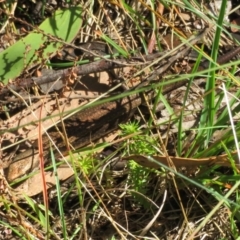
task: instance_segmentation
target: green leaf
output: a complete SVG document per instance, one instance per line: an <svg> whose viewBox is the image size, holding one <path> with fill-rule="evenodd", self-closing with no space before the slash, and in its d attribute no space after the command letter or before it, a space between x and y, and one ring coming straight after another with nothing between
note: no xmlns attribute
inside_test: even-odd
<svg viewBox="0 0 240 240"><path fill-rule="evenodd" d="M0 81L7 85L9 80L15 78L21 74L24 69L29 69L29 68L46 60L52 55L57 52L59 48L63 45L63 42L71 42L79 31L82 23L81 12L81 7L73 7L66 10L62 10L56 11L52 17L48 18L35 30L11 46L7 49L0 53Z"/></svg>

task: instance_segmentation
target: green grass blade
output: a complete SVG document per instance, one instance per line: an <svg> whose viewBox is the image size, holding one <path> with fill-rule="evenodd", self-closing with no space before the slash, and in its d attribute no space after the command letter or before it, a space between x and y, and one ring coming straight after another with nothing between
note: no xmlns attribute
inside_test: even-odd
<svg viewBox="0 0 240 240"><path fill-rule="evenodd" d="M216 113L215 102L216 95L215 91L212 91L205 97L204 102L204 106L203 113L200 120L200 129L204 129L204 127L208 126L208 130L206 132L206 136L205 145L207 145L212 137L212 133L213 131L211 127L214 125L214 117ZM211 54L211 58L214 60L210 62L209 68L215 68L217 59L219 46L221 31L222 33L222 28L224 17L227 1L223 0L222 3L217 23L217 27L213 45ZM215 74L215 70L212 70L208 76L207 82L206 85L206 92L207 92L215 88L215 80L216 76ZM200 130L199 135L204 134Z"/></svg>
<svg viewBox="0 0 240 240"><path fill-rule="evenodd" d="M184 135L182 127L183 125L184 115L184 111L185 110L181 111L178 124L178 135L177 140L178 138L177 145L177 151L179 156L181 156L182 150L182 138L183 138L185 134ZM191 77L187 86L187 88L184 96L183 103L183 109L185 108L191 85L194 79L194 77ZM195 65L192 72L195 73L196 73L198 69L201 62L202 55L200 51L200 53L198 57Z"/></svg>
<svg viewBox="0 0 240 240"><path fill-rule="evenodd" d="M129 53L126 51L121 47L114 41L104 34L103 33L99 33L100 37L110 45L120 54L124 57L127 58L129 57Z"/></svg>
<svg viewBox="0 0 240 240"><path fill-rule="evenodd" d="M50 151L51 157L53 168L53 172L55 177L56 183L57 198L58 204L59 213L61 221L62 232L63 236L64 239L68 239L66 227L66 224L64 216L63 204L61 194L61 188L60 183L57 172L57 168L55 158L52 147L50 144Z"/></svg>

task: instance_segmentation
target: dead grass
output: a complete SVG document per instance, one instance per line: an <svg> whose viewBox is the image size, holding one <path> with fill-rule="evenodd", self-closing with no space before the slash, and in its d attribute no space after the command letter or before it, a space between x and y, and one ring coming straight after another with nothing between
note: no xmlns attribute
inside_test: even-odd
<svg viewBox="0 0 240 240"><path fill-rule="evenodd" d="M58 142L53 138L53 147L43 146L42 156L51 160L46 166L48 172L31 170L19 180L11 181L11 188L6 181L4 172L1 180L0 239L184 239L237 239L239 226L238 169L231 154L238 142L234 140L229 119L229 112L233 114L236 136L239 132L238 115L238 101L232 103L230 112L226 110L223 91L218 88L223 82L237 99L239 94L234 88L238 82L238 60L219 67L214 62L204 69L198 68L201 58L188 57L179 59L159 77L162 82L153 84L145 88L156 90L156 100L148 103L147 107L143 106L132 116L130 124L121 126L121 134L107 136L102 143L93 141L91 145L73 150L66 123L60 118L57 130L50 130L62 135L62 141ZM134 56L139 58L145 54L175 48L182 43L186 44L188 38L199 33L199 28L204 29L220 20L206 14L207 7L200 12L200 7L193 1L166 2L165 5L144 1L78 1L83 9L82 15L83 23L77 37L81 43L97 40L108 43L108 55L116 54L107 60L116 62L124 56L129 62L126 67L120 68L103 75L97 73L90 76L78 77L78 87L85 89L78 92L77 86L66 87L58 95L60 100L52 113L58 117L60 112L67 107L78 106L79 100L64 102L66 95L75 87L78 95L85 93L92 99L98 94L96 104L105 100L105 95L112 97L112 84L117 76L130 88L157 70L161 63L168 60L166 54L160 62L158 58L144 68L140 62L132 62ZM69 7L63 0L53 4L38 7L30 1L18 1L17 5L4 2L0 3L5 12L10 12L16 17L10 20L2 13L4 31L1 40L5 48L29 33L30 29L16 18L29 22L36 26L58 8ZM2 134L8 133L7 145L2 147L3 157L9 156L9 145L21 140L22 135L16 136L16 128L20 131L19 125L24 125L23 133L28 126L35 135L35 139L40 138L38 122L38 118L28 118L25 123L21 122L24 118L19 117L18 125L13 125L12 121L25 108L24 104L19 107L18 103L3 101L2 109L9 108L8 117L2 124L5 128ZM218 49L214 27L210 32L194 46L195 52L209 59L214 57L211 53L211 49ZM48 97L52 99L51 92L42 94L34 88L23 90L26 95L21 97L21 102L36 107ZM163 82L187 79L191 82L188 86L183 86L165 95L161 95ZM221 164L192 167L195 160L212 157L227 154ZM128 161L126 156L131 156L132 160L143 159L145 165L150 166L149 162L163 156L171 168L164 166L157 162L158 169L139 166L133 161ZM232 44L226 24L222 24L223 30L219 41L220 45L218 52L226 52L227 45ZM40 111L48 121L42 126L48 128L53 120L44 111L55 104L55 98L45 105L46 109ZM177 161L183 161L187 158L189 163L176 169L169 156L178 156ZM211 87L216 95L211 95L208 83L213 72L217 82ZM31 69L22 73L20 77L31 78L36 71ZM7 100L17 95L11 92L4 96ZM42 180L45 176L45 195L42 194ZM209 110L210 102L216 107L214 114ZM14 153L25 150L26 146L22 144ZM28 98L33 92L36 99L29 103ZM75 125L72 132L81 131L79 125ZM42 61L39 70L50 64ZM157 105L161 101L161 111L157 113ZM74 78L67 78L67 83L71 84ZM66 161L60 161L62 153ZM24 169L26 162L18 168ZM92 55L87 61L95 60ZM39 100L39 92L44 99ZM95 83L88 86L90 80ZM65 156L70 149L70 156ZM44 150L49 149L46 156ZM78 107L76 111L83 110ZM7 132L12 127L13 131Z"/></svg>

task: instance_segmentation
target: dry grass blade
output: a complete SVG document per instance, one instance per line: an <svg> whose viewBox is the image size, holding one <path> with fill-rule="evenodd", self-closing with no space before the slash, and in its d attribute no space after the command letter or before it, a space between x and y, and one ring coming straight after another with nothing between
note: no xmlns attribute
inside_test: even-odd
<svg viewBox="0 0 240 240"><path fill-rule="evenodd" d="M60 239L189 239L194 237L216 239L231 237L237 239L239 234L239 199L237 189L239 178L239 165L237 164L236 143L230 130L235 129L236 136L240 133L239 104L240 91L234 86L238 81L238 62L239 45L233 40L239 36L229 28L228 18L234 18L228 11L230 1L217 1L213 3L183 0L179 1L87 1L79 0L74 4L68 1L26 1L20 0L14 3L0 1L0 13L4 23L1 27L0 77L9 84L0 88L1 126L1 163L4 168L1 189L9 189L9 194L3 191L0 209L0 239L14 238L25 239L35 238ZM223 82L234 97L230 98L227 112L225 95L218 88ZM45 178L45 200L40 193L40 182ZM58 26L57 33L50 34L49 26ZM213 76L215 81L208 83L206 92L206 80ZM74 16L69 18L71 9L77 9ZM4 177L10 182L14 190L7 186ZM39 153L41 158L41 175L39 171ZM202 109L212 110L208 116ZM229 122L230 110L232 127ZM223 133L215 138L218 131ZM229 49L228 43L235 47ZM113 131L119 130L113 137ZM49 141L53 147L49 149ZM55 12L61 14L56 17Z"/></svg>

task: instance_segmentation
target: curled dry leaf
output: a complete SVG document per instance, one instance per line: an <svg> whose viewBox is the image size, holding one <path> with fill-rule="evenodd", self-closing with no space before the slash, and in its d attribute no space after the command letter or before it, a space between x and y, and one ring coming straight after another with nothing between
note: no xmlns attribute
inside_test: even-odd
<svg viewBox="0 0 240 240"><path fill-rule="evenodd" d="M201 165L208 165L213 164L223 166L231 166L231 164L228 158L228 154L222 154L224 155L215 156L207 158L201 158L199 159L191 158L176 157L168 156L176 167L186 167L188 168L197 167ZM132 155L124 158L122 159L127 160L133 160L139 164L140 165L146 167L158 169L162 166L156 162L160 163L168 166L168 157L164 156L151 156L151 158L146 156L140 155ZM237 160L237 152L232 152L231 154L234 159ZM240 164L236 164L238 168L240 168ZM156 160L154 161L150 160L152 159Z"/></svg>

